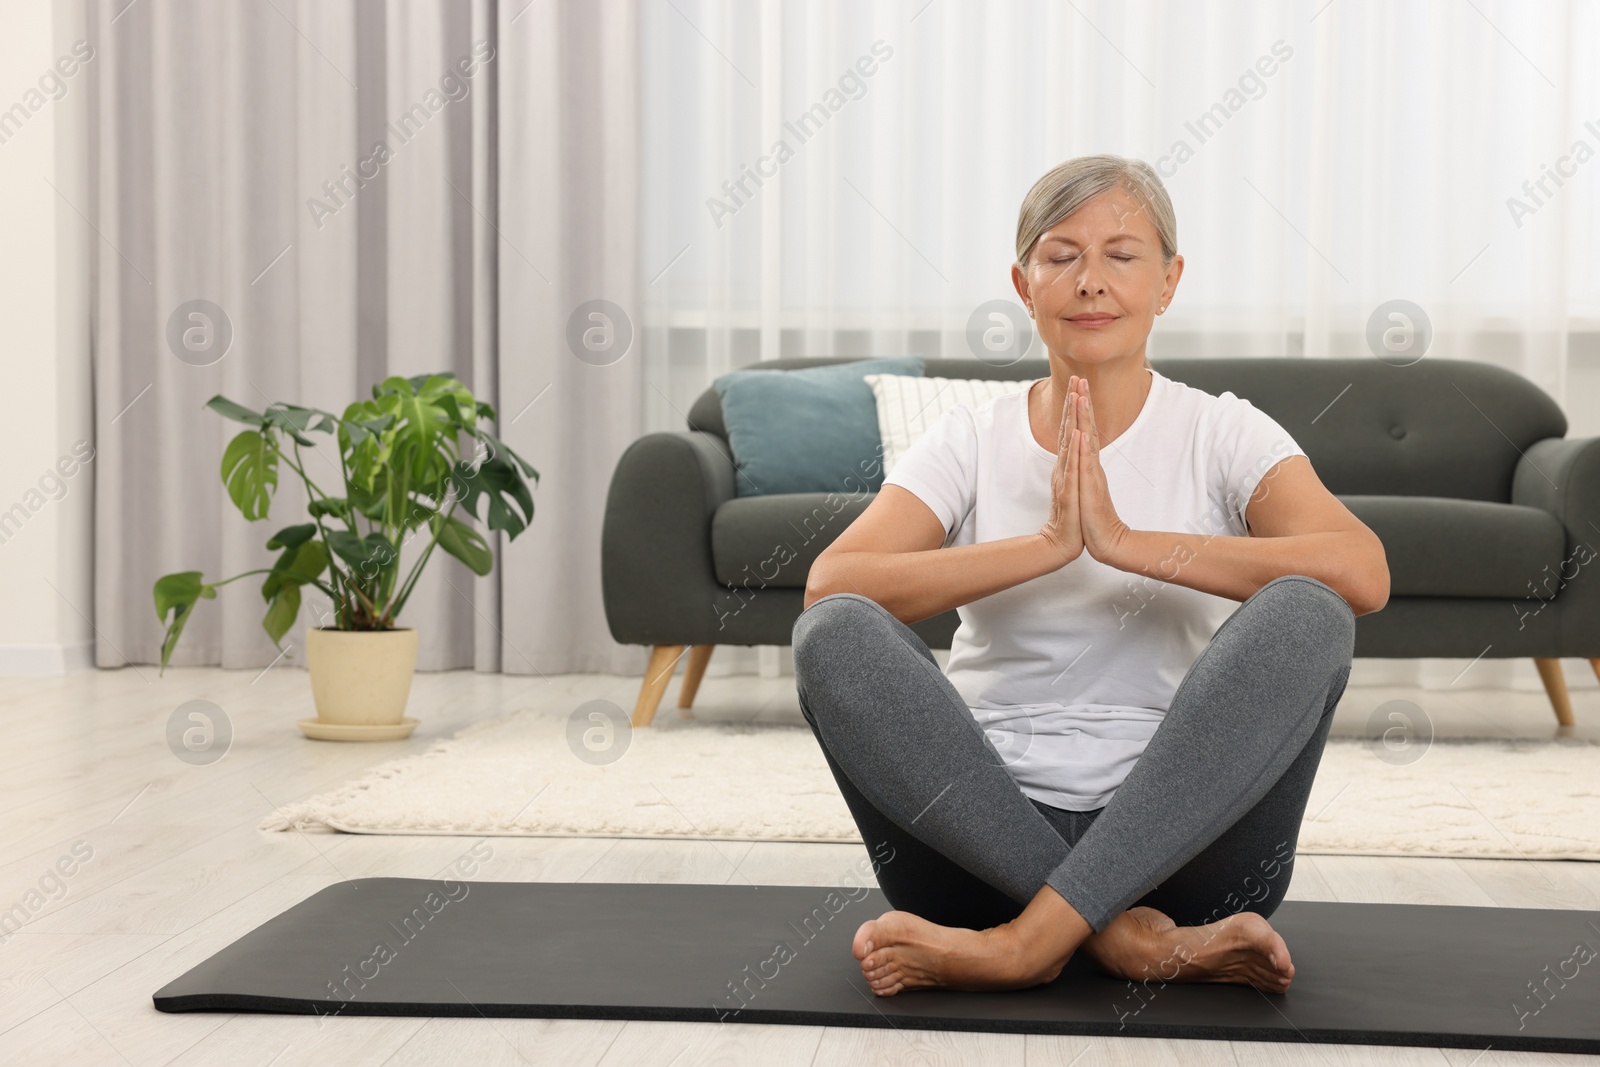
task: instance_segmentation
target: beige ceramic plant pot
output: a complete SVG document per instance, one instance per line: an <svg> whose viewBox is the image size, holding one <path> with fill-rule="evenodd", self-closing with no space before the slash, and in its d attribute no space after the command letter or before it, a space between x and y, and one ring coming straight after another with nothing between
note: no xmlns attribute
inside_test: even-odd
<svg viewBox="0 0 1600 1067"><path fill-rule="evenodd" d="M306 656L315 704L320 722L350 726L387 726L401 723L413 678L418 646L418 631L409 628L384 631L347 631L310 627L306 633Z"/></svg>

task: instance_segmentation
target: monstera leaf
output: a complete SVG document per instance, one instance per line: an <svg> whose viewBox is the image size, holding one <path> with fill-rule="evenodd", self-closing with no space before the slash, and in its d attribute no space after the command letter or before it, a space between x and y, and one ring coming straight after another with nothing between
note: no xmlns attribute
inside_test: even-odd
<svg viewBox="0 0 1600 1067"><path fill-rule="evenodd" d="M398 554L391 542L382 533L374 532L362 537L351 532L334 530L326 534L329 547L349 566L359 581L375 580L382 572L394 566L398 558Z"/></svg>
<svg viewBox="0 0 1600 1067"><path fill-rule="evenodd" d="M489 446L489 455L476 465L463 461L458 463L452 484L465 511L485 522L489 529L504 531L513 540L532 521L534 510L532 495L521 475L531 475L537 484L538 472L491 434L479 432ZM479 501L487 501L487 515L479 515Z"/></svg>
<svg viewBox="0 0 1600 1067"><path fill-rule="evenodd" d="M328 552L322 541L314 540L317 530L316 524L309 523L284 529L267 542L267 547L284 549L261 587L263 598L272 604L287 587L295 586L295 596L299 596L299 586L312 582L319 578L328 565Z"/></svg>
<svg viewBox="0 0 1600 1067"><path fill-rule="evenodd" d="M308 505L308 514L314 519L327 517L337 519L348 524L352 523L350 500L343 498L326 498L313 499ZM316 524L310 524L314 530Z"/></svg>
<svg viewBox="0 0 1600 1067"><path fill-rule="evenodd" d="M464 563L478 576L485 576L492 572L493 564L493 554L485 538L476 530L457 519L436 516L432 526L437 536L439 547Z"/></svg>
<svg viewBox="0 0 1600 1067"><path fill-rule="evenodd" d="M282 639L292 626L301 606L301 587L295 584L281 586L271 601L267 612L263 619L263 626L273 642L281 647Z"/></svg>
<svg viewBox="0 0 1600 1067"><path fill-rule="evenodd" d="M279 402L269 406L262 414L264 424L287 433L302 446L315 446L315 441L305 436L304 432L331 432L337 427L337 420L329 413L316 409L287 404Z"/></svg>
<svg viewBox="0 0 1600 1067"><path fill-rule="evenodd" d="M258 430L246 430L237 435L226 448L221 465L221 475L231 499L247 520L254 521L267 517L272 495L278 483L278 450L269 437Z"/></svg>
<svg viewBox="0 0 1600 1067"><path fill-rule="evenodd" d="M161 667L163 671L197 601L201 598L215 599L216 587L203 583L201 571L191 571L165 575L154 584L154 597L158 618L167 625L161 649Z"/></svg>

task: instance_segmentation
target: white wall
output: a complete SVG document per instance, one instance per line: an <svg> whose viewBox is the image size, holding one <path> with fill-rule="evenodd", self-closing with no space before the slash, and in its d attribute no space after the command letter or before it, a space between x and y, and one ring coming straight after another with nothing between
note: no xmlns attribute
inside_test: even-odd
<svg viewBox="0 0 1600 1067"><path fill-rule="evenodd" d="M0 0L0 165L0 324L0 391L0 620L0 674L49 674L92 665L92 519L94 462L80 463L74 453L95 446L88 351L86 263L92 232L78 212L87 210L83 131L93 59L53 85L58 58L70 55L72 42L85 38L80 4L39 0Z"/></svg>

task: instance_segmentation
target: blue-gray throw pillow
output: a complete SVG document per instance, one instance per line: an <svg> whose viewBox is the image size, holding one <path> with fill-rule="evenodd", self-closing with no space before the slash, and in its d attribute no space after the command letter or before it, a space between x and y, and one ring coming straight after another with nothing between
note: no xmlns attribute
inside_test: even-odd
<svg viewBox="0 0 1600 1067"><path fill-rule="evenodd" d="M795 370L744 369L721 375L712 382L720 395L724 420L736 469L736 495L746 496L810 492L855 493L882 489L883 467L875 395L863 377L868 374L924 375L924 359L921 355L863 360Z"/></svg>

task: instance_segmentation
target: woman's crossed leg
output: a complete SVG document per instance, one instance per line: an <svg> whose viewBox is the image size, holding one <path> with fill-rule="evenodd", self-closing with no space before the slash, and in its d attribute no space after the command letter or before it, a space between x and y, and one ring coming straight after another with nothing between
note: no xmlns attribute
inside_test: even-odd
<svg viewBox="0 0 1600 1067"><path fill-rule="evenodd" d="M1084 813L1055 810L1027 799L920 637L879 605L852 593L817 600L796 622L792 643L800 704L869 848L884 856L878 882L896 910L861 925L853 947L869 984L882 996L926 984L969 989L1017 988L1052 980L1079 947L1111 974L1136 980L1245 982L1265 991L1282 992L1294 974L1287 947L1266 922L1289 886L1297 833L1333 712L1349 675L1355 616L1344 599L1316 580L1292 574L1266 584L1225 621L1187 673L1144 753L1105 809Z"/></svg>

